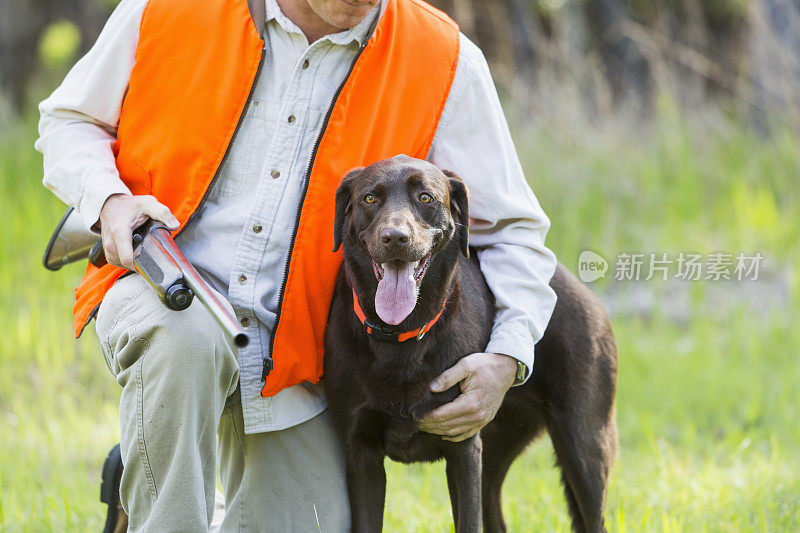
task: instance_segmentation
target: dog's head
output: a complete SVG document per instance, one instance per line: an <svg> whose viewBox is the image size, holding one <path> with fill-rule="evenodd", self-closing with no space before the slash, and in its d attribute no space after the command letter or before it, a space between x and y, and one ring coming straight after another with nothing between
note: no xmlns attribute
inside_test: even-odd
<svg viewBox="0 0 800 533"><path fill-rule="evenodd" d="M375 312L384 323L394 325L400 324L415 308L420 288L426 280L426 274L438 264L440 268L454 268L459 250L468 257L468 193L463 181L451 172L441 170L428 162L403 155L399 155L350 172L343 180L337 190L334 235L334 252L344 243L345 257L351 282L375 291ZM365 276L364 272L372 273L373 277Z"/></svg>

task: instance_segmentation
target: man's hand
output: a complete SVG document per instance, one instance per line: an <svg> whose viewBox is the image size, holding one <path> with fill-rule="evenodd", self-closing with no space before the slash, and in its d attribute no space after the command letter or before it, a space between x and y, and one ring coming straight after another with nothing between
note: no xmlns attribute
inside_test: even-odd
<svg viewBox="0 0 800 533"><path fill-rule="evenodd" d="M130 270L134 270L132 240L133 230L145 222L149 218L163 223L171 230L177 230L180 224L167 207L161 204L152 196L143 195L131 196L124 194L112 194L105 202L100 213L100 226L105 256L108 263Z"/></svg>
<svg viewBox="0 0 800 533"><path fill-rule="evenodd" d="M517 369L517 360L509 356L491 353L475 353L461 359L456 365L442 373L431 385L431 391L441 392L459 383L462 393L453 401L439 407L425 416L418 424L419 429L426 432L441 435L444 440L456 442L462 441L476 434L493 419L501 404L506 392L514 382Z"/></svg>

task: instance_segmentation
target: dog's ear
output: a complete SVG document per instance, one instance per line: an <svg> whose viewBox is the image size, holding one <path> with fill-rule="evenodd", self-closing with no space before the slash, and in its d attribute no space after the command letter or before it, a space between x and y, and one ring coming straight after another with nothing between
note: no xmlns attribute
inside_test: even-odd
<svg viewBox="0 0 800 533"><path fill-rule="evenodd" d="M335 194L334 243L332 252L337 252L342 244L343 238L343 231L345 219L352 209L352 204L351 200L353 183L355 178L363 169L363 166L352 170L343 178Z"/></svg>
<svg viewBox="0 0 800 533"><path fill-rule="evenodd" d="M457 228L460 239L460 248L465 257L469 257L469 194L466 186L462 179L453 172L448 170L443 170L444 174L449 178L450 202L450 206L451 212L459 227Z"/></svg>

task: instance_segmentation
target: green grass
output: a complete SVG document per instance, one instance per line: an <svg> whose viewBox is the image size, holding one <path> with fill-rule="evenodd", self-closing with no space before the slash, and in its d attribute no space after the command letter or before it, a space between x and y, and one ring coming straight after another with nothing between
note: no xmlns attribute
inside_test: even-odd
<svg viewBox="0 0 800 533"><path fill-rule="evenodd" d="M709 282L694 282L688 321L672 322L657 307L646 315L617 315L613 321L620 353L617 411L621 446L608 497L607 524L615 531L800 531L800 370L799 287L800 153L797 136L778 133L767 142L730 123L689 127L666 105L654 128L647 131L615 130L601 134L550 127L517 132L518 146L534 188L553 223L548 243L572 271L581 250L589 248L609 258L622 251L760 251L767 257L767 274L784 280L781 304L756 312L739 294L741 283L725 286L731 301L712 313L703 304L711 288ZM78 343L71 339L71 291L82 271L75 265L53 275L40 267L40 253L64 207L40 185L40 159L32 149L33 127L20 125L0 133L0 209L3 234L0 245L0 531L99 531L104 511L98 501L100 466L109 447L118 440L118 386L109 374L90 327ZM511 531L564 531L569 523L549 440L543 439L514 464L504 489L504 509ZM386 519L388 531L448 531L452 529L443 465L390 466ZM608 280L592 286L603 295L612 287ZM643 285L658 294L664 284L654 281Z"/></svg>

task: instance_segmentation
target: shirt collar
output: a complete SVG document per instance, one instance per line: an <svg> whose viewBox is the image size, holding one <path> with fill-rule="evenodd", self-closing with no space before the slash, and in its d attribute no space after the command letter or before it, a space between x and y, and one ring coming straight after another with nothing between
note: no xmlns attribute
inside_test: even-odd
<svg viewBox="0 0 800 533"><path fill-rule="evenodd" d="M347 45L354 41L360 45L364 44L369 36L371 28L378 18L383 12L387 0L383 0L377 4L370 11L359 24L352 28L344 31L327 35L322 38L322 40L327 40L336 45ZM266 23L269 24L273 19L285 32L303 35L302 31L297 25L284 15L276 0L265 0L266 4Z"/></svg>

